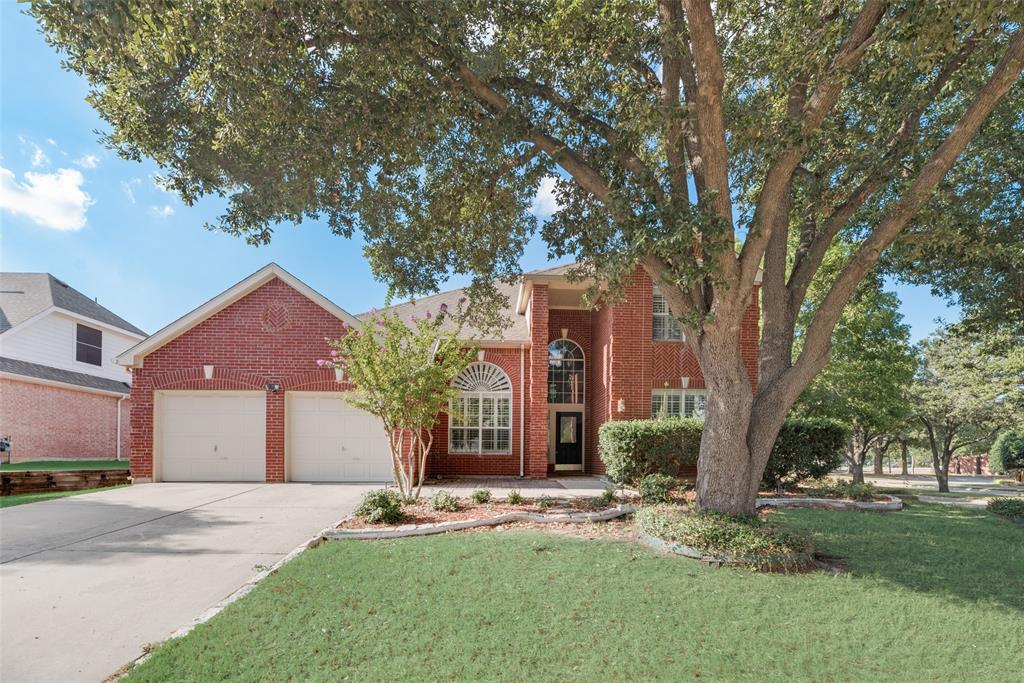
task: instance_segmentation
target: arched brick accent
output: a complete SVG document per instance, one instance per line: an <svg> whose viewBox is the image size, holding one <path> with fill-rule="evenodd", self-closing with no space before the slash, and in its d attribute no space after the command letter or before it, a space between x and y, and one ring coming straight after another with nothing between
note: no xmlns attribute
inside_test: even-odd
<svg viewBox="0 0 1024 683"><path fill-rule="evenodd" d="M185 368L168 372L155 376L152 381L152 390L257 390L264 389L266 384L269 380L259 375L229 368L225 369L214 368L213 378L209 380L205 379L202 366L195 368Z"/></svg>

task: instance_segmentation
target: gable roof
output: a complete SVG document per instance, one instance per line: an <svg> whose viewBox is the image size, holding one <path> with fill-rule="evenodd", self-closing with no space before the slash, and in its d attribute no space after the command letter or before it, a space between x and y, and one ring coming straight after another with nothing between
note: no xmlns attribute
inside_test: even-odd
<svg viewBox="0 0 1024 683"><path fill-rule="evenodd" d="M0 374L13 375L42 381L44 383L55 383L71 385L97 391L119 394L127 396L130 392L130 385L125 382L74 371L67 370L10 358L0 357Z"/></svg>
<svg viewBox="0 0 1024 683"><path fill-rule="evenodd" d="M359 320L310 287L275 263L271 262L262 268L190 312L169 324L146 339L117 356L115 362L124 366L141 367L145 356L234 303L276 277L337 318L357 327L361 324Z"/></svg>
<svg viewBox="0 0 1024 683"><path fill-rule="evenodd" d="M145 337L145 332L131 324L61 280L48 273L0 273L0 334L53 307L100 322L138 336Z"/></svg>

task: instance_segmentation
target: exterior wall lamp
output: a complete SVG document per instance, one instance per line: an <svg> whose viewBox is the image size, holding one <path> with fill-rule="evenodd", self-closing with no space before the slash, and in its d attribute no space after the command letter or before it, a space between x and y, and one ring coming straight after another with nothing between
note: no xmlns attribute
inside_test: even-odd
<svg viewBox="0 0 1024 683"><path fill-rule="evenodd" d="M269 383L265 385L266 390L273 394L277 394L281 389L281 385L278 383Z"/></svg>
<svg viewBox="0 0 1024 683"><path fill-rule="evenodd" d="M619 398L617 402L617 412L624 413L626 409L626 404L624 398Z"/></svg>

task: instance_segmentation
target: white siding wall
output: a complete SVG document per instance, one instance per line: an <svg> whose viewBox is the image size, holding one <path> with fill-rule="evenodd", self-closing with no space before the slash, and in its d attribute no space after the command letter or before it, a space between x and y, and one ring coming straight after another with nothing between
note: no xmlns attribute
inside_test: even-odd
<svg viewBox="0 0 1024 683"><path fill-rule="evenodd" d="M54 310L44 317L28 324L22 329L13 329L0 338L0 355L11 358L131 383L131 375L127 370L114 362L114 358L125 350L138 343L139 339L115 331L109 328L83 323L102 331L102 366L79 362L75 358L76 319Z"/></svg>

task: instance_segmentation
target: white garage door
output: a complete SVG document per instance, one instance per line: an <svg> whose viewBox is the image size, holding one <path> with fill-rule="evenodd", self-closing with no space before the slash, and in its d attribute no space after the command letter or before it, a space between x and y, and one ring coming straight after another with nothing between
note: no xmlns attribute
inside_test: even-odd
<svg viewBox="0 0 1024 683"><path fill-rule="evenodd" d="M289 480L300 482L331 481L368 482L384 482L393 480L388 440L378 418L348 405L341 397L341 392L288 392L286 406L286 436L288 443Z"/></svg>
<svg viewBox="0 0 1024 683"><path fill-rule="evenodd" d="M266 396L263 391L226 393L216 392L161 392L158 410L161 472L160 477L163 481L265 481L265 466Z"/></svg>

